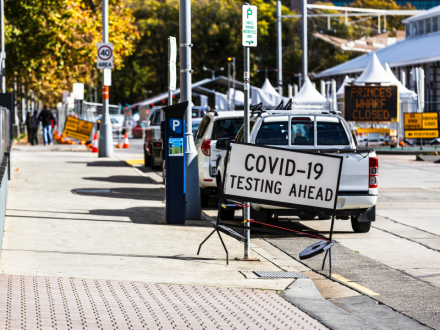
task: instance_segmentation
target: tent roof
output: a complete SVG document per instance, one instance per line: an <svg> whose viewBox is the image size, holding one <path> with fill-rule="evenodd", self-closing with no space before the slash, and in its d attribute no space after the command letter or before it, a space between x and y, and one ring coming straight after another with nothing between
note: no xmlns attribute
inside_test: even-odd
<svg viewBox="0 0 440 330"><path fill-rule="evenodd" d="M308 77L306 77L303 85L296 96L292 100L294 104L309 104L326 103L327 101L325 97L320 93L318 92Z"/></svg>
<svg viewBox="0 0 440 330"><path fill-rule="evenodd" d="M265 92L268 93L273 94L277 96L281 96L279 94L271 84L267 77L261 89Z"/></svg>
<svg viewBox="0 0 440 330"><path fill-rule="evenodd" d="M403 97L407 97L409 98L417 96L415 95L417 94L413 91L406 88L397 78L392 71L388 64L389 63L385 63L385 69L389 76L390 76L391 82L393 84L394 84L398 86L399 94Z"/></svg>
<svg viewBox="0 0 440 330"><path fill-rule="evenodd" d="M343 82L337 92L336 95L344 95L345 93L345 87L351 80L348 75L346 75L343 81Z"/></svg>
<svg viewBox="0 0 440 330"><path fill-rule="evenodd" d="M377 57L374 53L373 54L368 65L360 76L356 79L356 83L390 83L391 81L389 74L385 70L382 66Z"/></svg>

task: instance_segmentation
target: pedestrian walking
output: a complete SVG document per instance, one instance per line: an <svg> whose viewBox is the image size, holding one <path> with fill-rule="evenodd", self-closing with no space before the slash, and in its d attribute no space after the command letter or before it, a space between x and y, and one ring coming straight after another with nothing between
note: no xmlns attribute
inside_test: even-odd
<svg viewBox="0 0 440 330"><path fill-rule="evenodd" d="M39 122L38 113L35 109L33 116L30 116L29 121L29 126L30 126L29 130L30 134L29 133L30 138L29 140L32 146L33 145L38 145L38 132Z"/></svg>
<svg viewBox="0 0 440 330"><path fill-rule="evenodd" d="M46 105L45 105L38 118L42 122L43 128L43 133L44 145L48 145L48 144L52 145L52 135L51 131L52 131L51 123L52 119L54 122L54 126L56 123L55 118L50 110L49 111Z"/></svg>
<svg viewBox="0 0 440 330"><path fill-rule="evenodd" d="M25 124L27 132L28 138L28 143L32 142L30 141L31 135L31 128L30 121L29 121L31 117L31 113L32 112L28 111L26 117Z"/></svg>

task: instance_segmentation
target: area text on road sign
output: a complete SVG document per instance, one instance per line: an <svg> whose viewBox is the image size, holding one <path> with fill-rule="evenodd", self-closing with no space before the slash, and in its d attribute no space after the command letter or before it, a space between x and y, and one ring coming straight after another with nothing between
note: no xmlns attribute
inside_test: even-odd
<svg viewBox="0 0 440 330"><path fill-rule="evenodd" d="M321 155L301 152L272 147L259 146L241 143L232 143L224 187L225 198L240 201L244 201L304 209L323 210L334 210L336 203L342 161L341 157L330 155Z"/></svg>
<svg viewBox="0 0 440 330"><path fill-rule="evenodd" d="M98 43L97 50L97 68L100 69L112 69L113 67L113 44L111 43Z"/></svg>
<svg viewBox="0 0 440 330"><path fill-rule="evenodd" d="M90 137L92 130L93 126L93 122L84 121L74 117L68 116L66 119L65 125L63 133L64 134L68 137L77 139L79 140L88 141Z"/></svg>
<svg viewBox="0 0 440 330"><path fill-rule="evenodd" d="M438 138L439 136L439 131L437 130L406 130L405 133L405 138L413 138L418 139L418 138L422 139L429 138L429 139Z"/></svg>
<svg viewBox="0 0 440 330"><path fill-rule="evenodd" d="M244 5L242 8L242 45L249 47L257 47L257 6Z"/></svg>

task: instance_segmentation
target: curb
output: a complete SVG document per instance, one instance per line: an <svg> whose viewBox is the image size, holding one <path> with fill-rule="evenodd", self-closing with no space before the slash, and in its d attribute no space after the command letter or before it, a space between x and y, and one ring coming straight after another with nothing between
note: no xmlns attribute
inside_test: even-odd
<svg viewBox="0 0 440 330"><path fill-rule="evenodd" d="M323 324L331 329L338 330L356 329L357 330L378 330L378 328L349 313L343 309L326 300L320 293L311 279L297 279L286 289L280 293L280 296L291 303L298 308Z"/></svg>

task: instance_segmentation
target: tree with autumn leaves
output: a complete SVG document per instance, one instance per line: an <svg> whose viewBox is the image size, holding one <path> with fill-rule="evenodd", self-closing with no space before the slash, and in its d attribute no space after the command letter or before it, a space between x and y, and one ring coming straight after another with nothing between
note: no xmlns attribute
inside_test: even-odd
<svg viewBox="0 0 440 330"><path fill-rule="evenodd" d="M8 91L12 91L14 81L20 86L24 85L26 92L32 90L39 100L53 103L59 102L63 91L71 91L73 82L82 82L89 86L97 83L98 73L96 69L96 46L102 39L101 0L5 0L6 30L6 74ZM123 0L109 0L109 39L114 45L114 65L116 69L121 69L124 65L124 58L133 53L135 46L140 36L129 8L127 8Z"/></svg>

